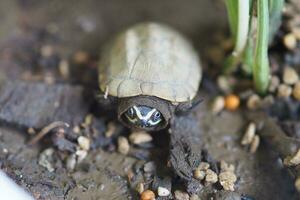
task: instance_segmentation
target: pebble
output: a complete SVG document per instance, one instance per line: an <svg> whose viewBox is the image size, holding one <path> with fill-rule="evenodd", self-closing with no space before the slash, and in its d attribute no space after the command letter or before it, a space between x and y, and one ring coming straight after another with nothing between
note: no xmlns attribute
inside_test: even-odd
<svg viewBox="0 0 300 200"><path fill-rule="evenodd" d="M289 49L290 50L292 50L296 48L297 44L297 40L294 34L293 33L289 33L285 35L283 39L283 40L285 47Z"/></svg>
<svg viewBox="0 0 300 200"><path fill-rule="evenodd" d="M158 195L159 196L163 197L168 196L170 195L170 191L166 188L159 186L157 191Z"/></svg>
<svg viewBox="0 0 300 200"><path fill-rule="evenodd" d="M54 149L53 148L49 148L47 149L46 149L40 154L38 164L46 168L49 172L53 172L54 170L54 168L52 164L53 158Z"/></svg>
<svg viewBox="0 0 300 200"><path fill-rule="evenodd" d="M278 87L280 83L280 80L278 76L273 75L270 80L270 84L268 90L270 92L275 92Z"/></svg>
<svg viewBox="0 0 300 200"><path fill-rule="evenodd" d="M127 138L126 138L122 136L121 135L118 139L118 152L124 155L127 155L130 149L130 146L128 141Z"/></svg>
<svg viewBox="0 0 300 200"><path fill-rule="evenodd" d="M69 77L70 73L70 69L69 62L66 60L61 60L59 64L59 71L62 77L67 78Z"/></svg>
<svg viewBox="0 0 300 200"><path fill-rule="evenodd" d="M226 190L234 191L234 183L236 182L237 178L235 174L233 172L229 171L224 171L226 172L221 172L219 175L219 181L223 188Z"/></svg>
<svg viewBox="0 0 300 200"><path fill-rule="evenodd" d="M296 83L299 79L299 76L295 69L291 67L285 67L283 73L283 81L285 84L292 85Z"/></svg>
<svg viewBox="0 0 300 200"><path fill-rule="evenodd" d="M300 192L300 178L298 177L295 182L295 187L298 192Z"/></svg>
<svg viewBox="0 0 300 200"><path fill-rule="evenodd" d="M155 195L153 191L149 190L145 190L145 191L141 193L141 197L140 200L155 200Z"/></svg>
<svg viewBox="0 0 300 200"><path fill-rule="evenodd" d="M42 45L40 52L43 57L47 58L53 55L54 54L54 50L53 46L49 45L44 45L43 47Z"/></svg>
<svg viewBox="0 0 300 200"><path fill-rule="evenodd" d="M116 126L115 123L111 122L109 122L107 126L107 129L105 133L105 137L109 138L110 137L114 134L116 130Z"/></svg>
<svg viewBox="0 0 300 200"><path fill-rule="evenodd" d="M93 115L92 114L88 114L88 116L87 114L84 120L84 124L88 126L90 126L92 124L93 120Z"/></svg>
<svg viewBox="0 0 300 200"><path fill-rule="evenodd" d="M197 167L201 170L205 170L209 169L210 165L209 163L205 162L200 162L199 166Z"/></svg>
<svg viewBox="0 0 300 200"><path fill-rule="evenodd" d="M287 156L284 160L284 164L287 166L295 166L300 164L300 148L295 155L291 156Z"/></svg>
<svg viewBox="0 0 300 200"><path fill-rule="evenodd" d="M189 200L189 196L188 193L178 190L177 189L174 193L175 200Z"/></svg>
<svg viewBox="0 0 300 200"><path fill-rule="evenodd" d="M206 174L205 181L208 183L216 183L218 180L218 176L215 172L210 169L208 169L206 170Z"/></svg>
<svg viewBox="0 0 300 200"><path fill-rule="evenodd" d="M139 194L142 194L144 191L145 190L144 185L143 183L138 183L136 189Z"/></svg>
<svg viewBox="0 0 300 200"><path fill-rule="evenodd" d="M292 90L291 86L284 84L280 84L278 88L277 95L279 97L289 97L291 95L292 91Z"/></svg>
<svg viewBox="0 0 300 200"><path fill-rule="evenodd" d="M248 99L246 105L247 103L247 108L251 110L255 110L259 108L260 108L261 102L262 101L260 97L256 94L252 94Z"/></svg>
<svg viewBox="0 0 300 200"><path fill-rule="evenodd" d="M74 133L79 134L80 132L80 127L78 126L74 126L73 131Z"/></svg>
<svg viewBox="0 0 300 200"><path fill-rule="evenodd" d="M233 164L229 164L223 160L220 162L221 173L222 172L227 171L234 172L235 168L235 166Z"/></svg>
<svg viewBox="0 0 300 200"><path fill-rule="evenodd" d="M212 108L212 112L213 114L217 114L221 112L224 108L225 104L225 98L222 96L217 96L213 101Z"/></svg>
<svg viewBox="0 0 300 200"><path fill-rule="evenodd" d="M225 93L230 93L232 90L229 79L227 77L223 76L219 76L217 79L217 83L220 89Z"/></svg>
<svg viewBox="0 0 300 200"><path fill-rule="evenodd" d="M260 137L257 135L255 135L252 142L251 141L250 149L250 153L255 153L257 150L259 146L260 142Z"/></svg>
<svg viewBox="0 0 300 200"><path fill-rule="evenodd" d="M130 134L129 139L131 143L135 144L139 144L149 142L153 141L152 140L152 136L148 133L144 131L136 131L138 132L134 132Z"/></svg>
<svg viewBox="0 0 300 200"><path fill-rule="evenodd" d="M293 96L296 100L300 100L300 81L298 81L294 86L292 94L293 94Z"/></svg>
<svg viewBox="0 0 300 200"><path fill-rule="evenodd" d="M87 151L83 150L78 150L74 153L77 155L77 162L79 163L83 161L83 160L87 155Z"/></svg>
<svg viewBox="0 0 300 200"><path fill-rule="evenodd" d="M87 52L81 51L79 51L75 53L73 59L76 64L83 64L87 62L89 58L89 56Z"/></svg>
<svg viewBox="0 0 300 200"><path fill-rule="evenodd" d="M79 136L77 140L78 143L81 149L88 151L90 148L90 139L84 136Z"/></svg>
<svg viewBox="0 0 300 200"><path fill-rule="evenodd" d="M189 200L201 200L199 196L195 194L192 194Z"/></svg>
<svg viewBox="0 0 300 200"><path fill-rule="evenodd" d="M73 171L75 169L76 163L76 154L72 154L67 158L66 162L66 166L68 170Z"/></svg>
<svg viewBox="0 0 300 200"><path fill-rule="evenodd" d="M300 27L293 27L292 32L298 41L299 39L300 41Z"/></svg>
<svg viewBox="0 0 300 200"><path fill-rule="evenodd" d="M195 178L199 180L203 180L204 179L206 174L205 171L201 170L198 168L197 167L194 171L194 175L193 173L194 177Z"/></svg>
<svg viewBox="0 0 300 200"><path fill-rule="evenodd" d="M251 144L251 143L253 140L255 136L256 128L256 127L255 123L251 122L248 126L244 135L241 142L242 145L247 145Z"/></svg>
<svg viewBox="0 0 300 200"><path fill-rule="evenodd" d="M151 161L144 164L144 172L154 172L156 170L156 166L154 161Z"/></svg>
<svg viewBox="0 0 300 200"><path fill-rule="evenodd" d="M28 128L27 132L29 135L33 135L37 133L36 132L34 128L30 127L31 128Z"/></svg>

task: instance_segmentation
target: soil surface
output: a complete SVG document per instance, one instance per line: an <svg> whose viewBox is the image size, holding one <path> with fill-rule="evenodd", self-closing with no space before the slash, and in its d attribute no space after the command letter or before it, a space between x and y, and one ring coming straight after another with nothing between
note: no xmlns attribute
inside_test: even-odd
<svg viewBox="0 0 300 200"><path fill-rule="evenodd" d="M128 26L137 22L151 20L168 23L187 35L203 55L207 53L212 33L217 33L216 29L224 31L226 17L223 5L216 1L207 0L203 1L193 0L187 4L179 0L157 1L132 0L125 2L121 0L105 1L90 0L74 3L70 1L38 1L26 0L0 2L0 81L0 118L1 122L0 133L0 168L37 199L101 199L105 200L138 199L139 195L136 189L137 184L142 181L147 188L154 180L159 179L159 183L169 183L168 177L174 177L174 173L168 168L169 144L169 132L152 133L153 141L143 145L131 145L129 153L125 155L118 153L117 137L122 136L127 137L131 131L116 122L113 110L100 110L94 103L93 98L97 90L96 68L102 44L114 34ZM201 134L195 136L195 141L200 143L192 148L200 153L205 148L216 162L224 161L234 165L237 178L234 190L245 199L269 200L299 199L294 188L294 182L278 157L263 140L256 153L251 154L247 148L241 146L240 141L249 122L243 109L234 112L224 111L217 115L211 113L211 101L216 92L215 87L207 77L200 88L204 101L192 114L199 125ZM53 131L33 145L28 145L28 141L40 130L51 123L58 120L67 122L71 127L62 130L58 128ZM220 190L220 187L203 186L197 195L202 199L208 199ZM78 136L84 136L90 139L91 145L87 151L80 150L77 143ZM145 164L152 160L158 174L145 173ZM185 190L180 181L174 181L172 191L178 189ZM214 61L205 59L202 55L205 69ZM112 136L105 136L111 127L115 127ZM67 61L70 70L66 72L62 61ZM90 112L94 114L92 122L88 118ZM219 199L226 199L221 194Z"/></svg>

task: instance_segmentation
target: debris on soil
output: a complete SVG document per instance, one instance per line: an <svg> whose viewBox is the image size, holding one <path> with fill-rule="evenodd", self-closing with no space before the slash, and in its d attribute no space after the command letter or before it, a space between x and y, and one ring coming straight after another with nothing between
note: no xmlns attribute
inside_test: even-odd
<svg viewBox="0 0 300 200"><path fill-rule="evenodd" d="M69 125L69 124L66 123L61 121L55 121L57 122L53 122L45 127L31 139L28 143L28 145L33 145L40 141L43 137L54 129L61 127L67 127L68 129Z"/></svg>
<svg viewBox="0 0 300 200"><path fill-rule="evenodd" d="M278 90L277 95L279 97L289 97L292 93L292 87L286 84L281 84L278 86Z"/></svg>
<svg viewBox="0 0 300 200"><path fill-rule="evenodd" d="M170 195L170 191L166 188L159 186L157 190L157 192L158 196L165 197Z"/></svg>
<svg viewBox="0 0 300 200"><path fill-rule="evenodd" d="M237 180L237 178L235 174L231 171L224 171L219 174L219 181L223 188L226 190L234 191L234 185Z"/></svg>
<svg viewBox="0 0 300 200"><path fill-rule="evenodd" d="M250 153L255 153L256 152L258 148L260 143L260 139L259 135L255 135L250 145Z"/></svg>
<svg viewBox="0 0 300 200"><path fill-rule="evenodd" d="M300 149L299 149L296 154L292 156L286 156L288 157L284 158L284 161L283 161L286 166L296 166L300 164Z"/></svg>
<svg viewBox="0 0 300 200"><path fill-rule="evenodd" d="M129 137L129 141L134 144L138 144L150 142L152 141L152 138L150 134L144 131L134 131L136 132L132 132Z"/></svg>
<svg viewBox="0 0 300 200"><path fill-rule="evenodd" d="M52 163L53 161L53 156L54 150L53 148L50 148L46 149L40 154L39 161L38 160L39 165L40 165L46 168L49 172L53 172L55 170Z"/></svg>
<svg viewBox="0 0 300 200"><path fill-rule="evenodd" d="M255 123L251 122L248 126L244 135L241 142L242 145L247 145L251 144L254 138L256 130L256 126Z"/></svg>
<svg viewBox="0 0 300 200"><path fill-rule="evenodd" d="M129 150L130 150L130 146L128 141L126 137L120 136L118 138L118 152L125 155L128 154Z"/></svg>
<svg viewBox="0 0 300 200"><path fill-rule="evenodd" d="M226 96L225 99L225 108L228 110L232 111L236 110L239 106L240 105L240 101L239 97L233 94Z"/></svg>
<svg viewBox="0 0 300 200"><path fill-rule="evenodd" d="M225 105L225 100L223 96L218 96L213 100L212 107L212 112L213 114L217 114L221 112L224 109Z"/></svg>
<svg viewBox="0 0 300 200"><path fill-rule="evenodd" d="M184 192L180 190L177 190L174 192L174 196L175 200L189 200L190 198L188 194L189 193Z"/></svg>
<svg viewBox="0 0 300 200"><path fill-rule="evenodd" d="M299 80L299 76L295 69L291 67L285 67L283 73L283 82L288 85L293 85Z"/></svg>
<svg viewBox="0 0 300 200"><path fill-rule="evenodd" d="M218 176L215 172L210 169L207 169L205 173L206 173L205 180L205 181L207 184L216 183L218 180Z"/></svg>

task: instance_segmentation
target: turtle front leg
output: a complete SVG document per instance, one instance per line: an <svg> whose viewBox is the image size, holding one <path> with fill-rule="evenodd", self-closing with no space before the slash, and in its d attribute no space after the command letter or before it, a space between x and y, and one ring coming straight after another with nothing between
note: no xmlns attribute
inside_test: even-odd
<svg viewBox="0 0 300 200"><path fill-rule="evenodd" d="M190 114L185 116L176 116L171 124L170 131L170 162L171 166L175 173L177 175L185 182L187 189L189 193L195 193L199 191L202 187L200 182L193 178L193 171L197 168L204 157L203 154L203 150L201 142L201 130L199 126L199 122Z"/></svg>

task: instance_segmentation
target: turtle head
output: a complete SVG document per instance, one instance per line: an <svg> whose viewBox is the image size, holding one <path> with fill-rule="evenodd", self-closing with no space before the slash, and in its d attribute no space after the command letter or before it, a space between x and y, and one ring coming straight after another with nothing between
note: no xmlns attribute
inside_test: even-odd
<svg viewBox="0 0 300 200"><path fill-rule="evenodd" d="M156 129L156 127L159 127L164 120L164 119L160 111L159 111L155 108L154 108L147 106L141 106L135 105L130 107L129 107L126 112L125 111L123 115L126 120L128 124L129 123L135 127L145 129Z"/></svg>

